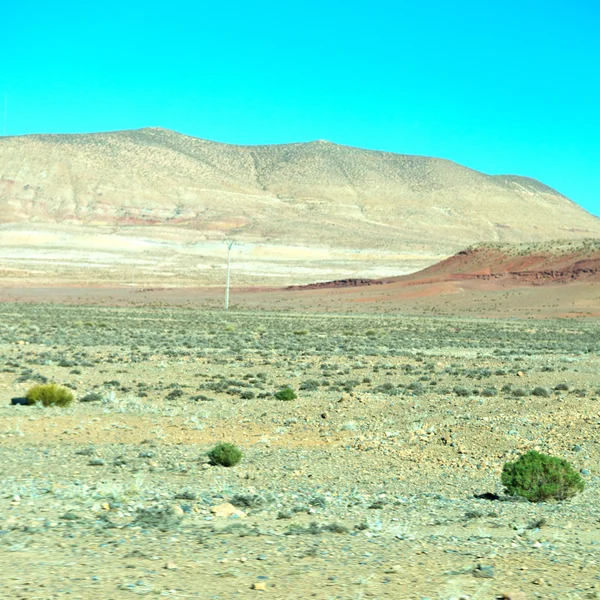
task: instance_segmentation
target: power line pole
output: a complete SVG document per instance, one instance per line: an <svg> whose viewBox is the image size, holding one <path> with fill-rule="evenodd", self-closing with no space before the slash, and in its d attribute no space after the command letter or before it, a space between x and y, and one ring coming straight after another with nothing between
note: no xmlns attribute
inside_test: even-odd
<svg viewBox="0 0 600 600"><path fill-rule="evenodd" d="M230 260L231 250L234 244L235 244L235 240L226 240L225 242L227 246L227 269L226 278L225 299L224 308L226 312L229 307L229 301L230 279Z"/></svg>
<svg viewBox="0 0 600 600"><path fill-rule="evenodd" d="M3 125L3 135L6 136L7 134L7 115L8 97L8 93L9 92L5 91L4 98L4 104Z"/></svg>

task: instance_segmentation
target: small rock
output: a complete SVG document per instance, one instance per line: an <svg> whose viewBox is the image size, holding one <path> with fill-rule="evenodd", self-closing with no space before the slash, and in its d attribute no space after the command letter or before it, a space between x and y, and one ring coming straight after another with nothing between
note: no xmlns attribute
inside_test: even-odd
<svg viewBox="0 0 600 600"><path fill-rule="evenodd" d="M508 591L510 592L503 593L498 596L499 600L526 600L526 598L524 594L518 591Z"/></svg>
<svg viewBox="0 0 600 600"><path fill-rule="evenodd" d="M327 419L328 417L328 416L327 412L323 412L322 414L321 412L321 418L323 419Z"/></svg>
<svg viewBox="0 0 600 600"><path fill-rule="evenodd" d="M580 471L580 472L582 475L589 475L590 473L591 472L587 469L583 468Z"/></svg>
<svg viewBox="0 0 600 600"><path fill-rule="evenodd" d="M480 564L473 570L473 576L479 578L494 578L494 569L492 566L488 566Z"/></svg>
<svg viewBox="0 0 600 600"><path fill-rule="evenodd" d="M105 465L105 461L103 459L97 458L92 458L88 463L89 466L101 466Z"/></svg>
<svg viewBox="0 0 600 600"><path fill-rule="evenodd" d="M60 517L60 519L65 520L73 521L78 520L81 518L78 514L73 511L68 511Z"/></svg>
<svg viewBox="0 0 600 600"><path fill-rule="evenodd" d="M211 507L211 512L217 517L225 517L225 518L234 516L241 518L246 517L246 513L238 509L230 503L224 503L219 505Z"/></svg>
<svg viewBox="0 0 600 600"><path fill-rule="evenodd" d="M169 570L178 570L179 568L177 564L173 562L168 562L164 565L164 569Z"/></svg>
<svg viewBox="0 0 600 600"><path fill-rule="evenodd" d="M264 582L256 582L252 584L251 589L255 590L264 591L267 589L266 583Z"/></svg>
<svg viewBox="0 0 600 600"><path fill-rule="evenodd" d="M403 572L403 570L401 566L399 565L394 565L384 572L387 574L399 574Z"/></svg>

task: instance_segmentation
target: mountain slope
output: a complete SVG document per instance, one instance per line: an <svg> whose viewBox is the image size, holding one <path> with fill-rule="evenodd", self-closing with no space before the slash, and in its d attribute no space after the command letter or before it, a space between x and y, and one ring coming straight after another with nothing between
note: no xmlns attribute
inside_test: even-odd
<svg viewBox="0 0 600 600"><path fill-rule="evenodd" d="M600 221L554 190L537 181L519 176L490 176L446 160L364 150L321 141L269 146L236 146L197 139L162 129L76 135L40 135L0 138L0 223L33 226L37 229L109 226L138 237L165 237L186 242L217 241L232 235L240 244L268 243L291 247L302 246L386 253L405 254L407 264L398 264L398 273L430 264L470 244L483 241L520 242L600 236ZM357 275L355 270L340 265L339 276Z"/></svg>

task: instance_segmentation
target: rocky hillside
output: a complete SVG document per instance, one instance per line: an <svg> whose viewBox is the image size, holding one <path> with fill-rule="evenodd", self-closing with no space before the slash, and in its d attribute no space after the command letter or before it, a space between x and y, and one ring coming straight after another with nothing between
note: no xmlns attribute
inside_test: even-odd
<svg viewBox="0 0 600 600"><path fill-rule="evenodd" d="M577 241L569 241L561 240L529 244L480 244L462 251L451 257L419 272L397 279L404 281L416 280L424 282L431 280L448 280L457 279L510 277L539 283L565 282L583 279L600 281L600 239L585 239Z"/></svg>
<svg viewBox="0 0 600 600"><path fill-rule="evenodd" d="M197 240L218 240L227 235L247 243L259 242L428 253L440 256L480 241L526 242L560 238L594 237L600 235L600 221L554 190L537 181L519 176L489 176L446 160L357 149L323 141L269 146L238 146L205 141L162 129L79 135L38 135L0 138L0 222L100 226L166 226L195 232Z"/></svg>

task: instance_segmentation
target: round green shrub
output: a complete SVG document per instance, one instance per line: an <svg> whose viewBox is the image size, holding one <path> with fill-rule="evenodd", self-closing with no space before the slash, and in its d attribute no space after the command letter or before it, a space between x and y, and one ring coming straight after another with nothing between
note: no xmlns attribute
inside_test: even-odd
<svg viewBox="0 0 600 600"><path fill-rule="evenodd" d="M565 500L584 490L585 484L579 473L575 471L568 461L533 451L529 451L514 462L505 463L500 479L508 494L525 498L532 502L540 502L552 499L559 500Z"/></svg>
<svg viewBox="0 0 600 600"><path fill-rule="evenodd" d="M212 465L218 465L226 467L232 467L239 463L243 456L241 450L233 444L229 443L218 443L213 449L208 452L208 457Z"/></svg>
<svg viewBox="0 0 600 600"><path fill-rule="evenodd" d="M279 400L287 401L291 401L297 398L297 394L290 387L286 386L274 394L274 397Z"/></svg>
<svg viewBox="0 0 600 600"><path fill-rule="evenodd" d="M32 405L40 403L44 406L56 406L65 407L70 405L73 401L74 397L71 391L63 387L56 384L39 384L29 389L29 390L26 394L28 404Z"/></svg>

